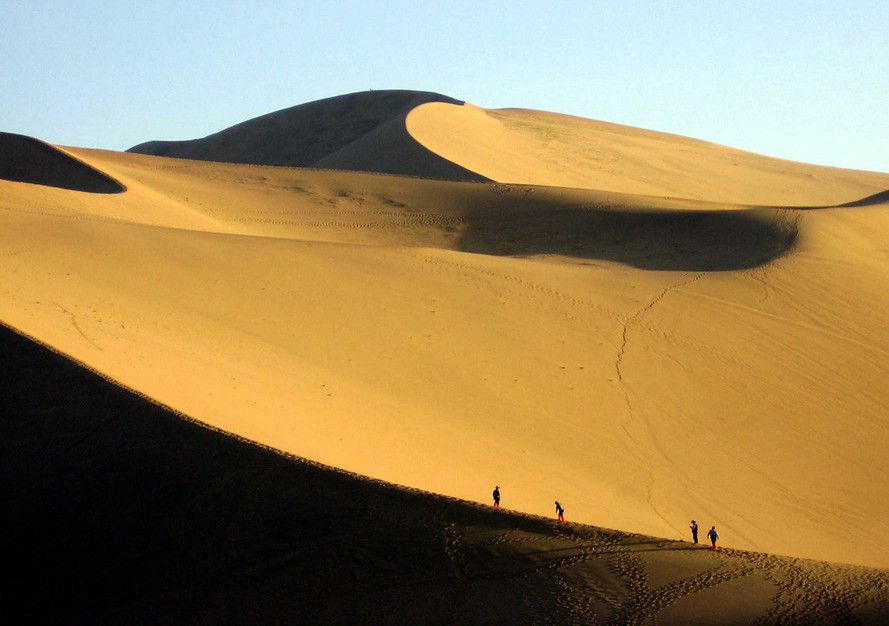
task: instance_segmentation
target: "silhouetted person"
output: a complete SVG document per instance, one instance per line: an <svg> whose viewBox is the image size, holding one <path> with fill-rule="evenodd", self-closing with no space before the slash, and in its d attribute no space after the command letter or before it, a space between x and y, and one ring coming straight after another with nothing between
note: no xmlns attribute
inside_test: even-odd
<svg viewBox="0 0 889 626"><path fill-rule="evenodd" d="M719 536L714 525L708 533L708 537L711 541L712 545L712 549L715 550L719 548L717 543Z"/></svg>
<svg viewBox="0 0 889 626"><path fill-rule="evenodd" d="M693 521L692 519L690 527L692 533L693 539L693 541L696 545L698 542L698 526L694 519Z"/></svg>
<svg viewBox="0 0 889 626"><path fill-rule="evenodd" d="M495 486L495 487L492 494L493 495L494 505L495 508L499 508L500 504L500 495L499 486Z"/></svg>
<svg viewBox="0 0 889 626"><path fill-rule="evenodd" d="M566 521L564 519L564 509L557 500L556 502L555 500L555 507L557 514L558 521L562 522Z"/></svg>

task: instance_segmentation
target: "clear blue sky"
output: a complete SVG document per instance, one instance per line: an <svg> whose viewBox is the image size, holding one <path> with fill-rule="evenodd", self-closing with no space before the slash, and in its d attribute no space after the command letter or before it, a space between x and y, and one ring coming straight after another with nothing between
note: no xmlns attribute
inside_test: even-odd
<svg viewBox="0 0 889 626"><path fill-rule="evenodd" d="M547 110L686 135L778 157L814 163L889 172L889 4L886 0L766 1L489 1L270 1L180 0L172 2L0 0L0 130L31 135L59 144L120 150L150 139L187 139L200 137L261 114L318 99L366 89L410 89L435 91L488 108L519 107Z"/></svg>

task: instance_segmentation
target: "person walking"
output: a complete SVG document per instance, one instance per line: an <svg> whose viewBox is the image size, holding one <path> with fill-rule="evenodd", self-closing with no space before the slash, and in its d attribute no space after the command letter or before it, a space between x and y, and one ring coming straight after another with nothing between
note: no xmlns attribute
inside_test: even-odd
<svg viewBox="0 0 889 626"><path fill-rule="evenodd" d="M691 520L691 524L690 527L692 534L693 539L693 543L697 544L698 542L698 526L695 520Z"/></svg>
<svg viewBox="0 0 889 626"><path fill-rule="evenodd" d="M566 521L564 519L564 509L558 501L555 501L555 507L557 515L558 521L562 522Z"/></svg>
<svg viewBox="0 0 889 626"><path fill-rule="evenodd" d="M712 545L711 549L716 550L718 549L718 540L719 536L716 530L714 525L708 533L708 537L711 541Z"/></svg>
<svg viewBox="0 0 889 626"><path fill-rule="evenodd" d="M495 486L495 487L492 494L494 502L494 507L499 509L500 505L500 495L499 486Z"/></svg>

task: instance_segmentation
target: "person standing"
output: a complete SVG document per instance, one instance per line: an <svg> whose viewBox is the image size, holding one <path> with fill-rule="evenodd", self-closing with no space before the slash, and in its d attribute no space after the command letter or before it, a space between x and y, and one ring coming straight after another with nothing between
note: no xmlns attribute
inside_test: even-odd
<svg viewBox="0 0 889 626"><path fill-rule="evenodd" d="M564 519L564 509L558 501L555 501L555 507L558 521L562 522L566 521Z"/></svg>
<svg viewBox="0 0 889 626"><path fill-rule="evenodd" d="M499 509L500 505L500 495L499 486L495 486L495 487L492 494L494 502L494 507Z"/></svg>
<svg viewBox="0 0 889 626"><path fill-rule="evenodd" d="M708 533L708 537L711 541L712 545L711 549L715 550L718 549L718 544L717 542L719 537L718 533L713 525Z"/></svg>
<svg viewBox="0 0 889 626"><path fill-rule="evenodd" d="M697 544L698 542L698 526L695 520L691 520L691 524L690 527L692 534L693 539L693 543Z"/></svg>

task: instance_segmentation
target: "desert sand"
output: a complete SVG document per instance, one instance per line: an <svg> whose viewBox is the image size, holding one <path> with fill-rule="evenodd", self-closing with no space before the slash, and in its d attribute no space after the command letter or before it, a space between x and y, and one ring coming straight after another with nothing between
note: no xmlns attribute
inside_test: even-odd
<svg viewBox="0 0 889 626"><path fill-rule="evenodd" d="M213 146L194 160L29 143L41 169L67 168L66 183L0 179L0 321L105 377L214 430L214 441L237 441L238 454L257 454L248 442L422 494L366 480L349 483L347 500L381 489L387 502L344 515L385 543L399 540L385 531L394 506L409 508L417 545L433 540L418 528L434 518L460 601L440 590L443 606L477 607L522 579L527 621L551 610L576 621L631 623L656 614L659 623L752 620L878 619L889 602L882 568L889 568L889 551L878 539L889 529L885 459L889 394L881 384L889 360L889 265L883 233L889 226L889 175L793 163L681 137L544 112L486 109L424 94L362 126L362 99L352 94L353 106L337 109L351 142L300 167L215 162ZM719 528L723 552L689 550L688 521ZM399 570L399 586L424 575L368 555L375 580L367 593L381 601L380 570ZM492 577L485 568L491 560L547 575ZM379 172L406 144L412 171ZM323 511L339 502L331 486L305 498ZM277 478L231 478L238 489L273 488ZM495 483L513 516L483 508ZM566 506L570 526L545 521L556 498ZM126 191L95 194L96 171ZM330 616L336 601L314 598L315 616ZM299 461L264 452L287 462L285 473L310 471ZM19 150L23 140L5 136L1 152ZM311 126L312 116L303 116L302 134L327 132ZM476 616L451 613L442 618L471 623ZM835 595L822 606L812 598L827 589ZM733 598L715 612L707 598ZM360 585L344 593L359 606ZM323 481L345 480L326 468ZM367 157L383 145L386 159Z"/></svg>
<svg viewBox="0 0 889 626"><path fill-rule="evenodd" d="M10 538L5 557L13 575L5 588L4 623L150 624L341 623L379 624L454 623L464 624L567 623L751 624L882 623L889 608L889 571L724 549L716 552L700 546L520 514L386 484L283 455L208 428L116 384L28 338L0 326L0 392L5 414L0 426L0 467L6 507L2 528Z"/></svg>

